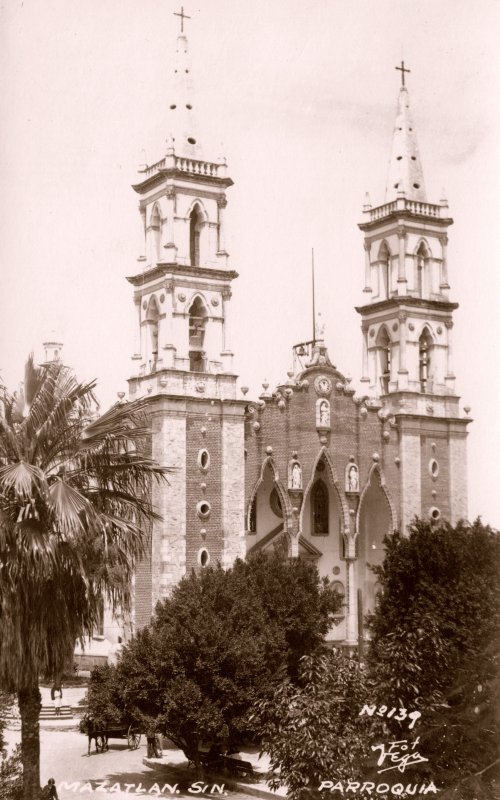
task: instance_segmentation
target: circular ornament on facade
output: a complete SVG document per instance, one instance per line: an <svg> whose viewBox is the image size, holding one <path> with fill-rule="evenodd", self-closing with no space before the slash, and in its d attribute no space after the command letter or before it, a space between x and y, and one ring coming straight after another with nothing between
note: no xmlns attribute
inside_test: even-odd
<svg viewBox="0 0 500 800"><path fill-rule="evenodd" d="M428 467L429 473L433 479L437 479L439 472L439 466L438 462L435 458L431 458L429 462Z"/></svg>
<svg viewBox="0 0 500 800"><path fill-rule="evenodd" d="M219 301L218 298L214 297L211 299L211 303L213 307L217 307L219 305Z"/></svg>
<svg viewBox="0 0 500 800"><path fill-rule="evenodd" d="M183 292L179 292L177 296L179 301L181 302L185 302L186 298L186 296Z"/></svg>
<svg viewBox="0 0 500 800"><path fill-rule="evenodd" d="M206 530L205 528L201 528L200 530L200 534L202 539L205 540L207 531Z"/></svg>
<svg viewBox="0 0 500 800"><path fill-rule="evenodd" d="M375 463L379 462L380 458L379 454L376 452L375 451L372 455L372 459Z"/></svg>
<svg viewBox="0 0 500 800"><path fill-rule="evenodd" d="M168 383L168 380L164 375L160 380L159 382L162 388L166 387Z"/></svg>
<svg viewBox="0 0 500 800"><path fill-rule="evenodd" d="M253 422L252 426L254 430L254 431L258 432L260 430L261 426L259 422L258 421L254 421L256 422Z"/></svg>
<svg viewBox="0 0 500 800"><path fill-rule="evenodd" d="M203 548L199 551L198 556L198 562L202 568L206 567L209 564L210 560L210 556L209 551L205 548Z"/></svg>
<svg viewBox="0 0 500 800"><path fill-rule="evenodd" d="M205 391L206 386L204 381L197 381L195 387L197 392L202 393L206 392Z"/></svg>
<svg viewBox="0 0 500 800"><path fill-rule="evenodd" d="M147 308L147 303L145 299L142 304L143 311L144 310L148 309Z"/></svg>
<svg viewBox="0 0 500 800"><path fill-rule="evenodd" d="M366 418L368 412L365 406L360 409L360 413L361 417Z"/></svg>
<svg viewBox="0 0 500 800"><path fill-rule="evenodd" d="M373 338L375 335L375 331L372 327L369 332L370 337Z"/></svg>
<svg viewBox="0 0 500 800"><path fill-rule="evenodd" d="M201 482L200 487L203 493L204 492L205 492L207 488L207 484L205 482Z"/></svg>
<svg viewBox="0 0 500 800"><path fill-rule="evenodd" d="M270 446L269 445L266 449L266 453L269 455L272 455L273 452L273 448Z"/></svg>
<svg viewBox="0 0 500 800"><path fill-rule="evenodd" d="M286 402L282 399L281 398L278 402L278 408L280 408L280 410L284 410L286 406Z"/></svg>
<svg viewBox="0 0 500 800"><path fill-rule="evenodd" d="M410 331L414 331L415 329L415 327L413 323L409 323L409 329Z"/></svg>
<svg viewBox="0 0 500 800"><path fill-rule="evenodd" d="M327 437L325 435L321 435L319 440L322 445L326 445L328 441Z"/></svg>
<svg viewBox="0 0 500 800"><path fill-rule="evenodd" d="M205 519L209 517L211 510L211 506L209 502L205 500L197 502L197 514L201 519Z"/></svg>
<svg viewBox="0 0 500 800"><path fill-rule="evenodd" d="M160 303L163 304L165 300L165 295L163 292L160 296Z"/></svg>
<svg viewBox="0 0 500 800"><path fill-rule="evenodd" d="M210 465L210 456L209 452L205 447L198 452L197 462L199 467L203 472L207 471Z"/></svg>
<svg viewBox="0 0 500 800"><path fill-rule="evenodd" d="M437 332L440 336L441 335L443 331L441 326L438 326L437 328Z"/></svg>
<svg viewBox="0 0 500 800"><path fill-rule="evenodd" d="M331 393L332 387L332 383L330 379L326 376L320 374L315 380L314 384L315 390L318 395L327 395Z"/></svg>
<svg viewBox="0 0 500 800"><path fill-rule="evenodd" d="M392 326L392 329L395 333L398 329L398 323L394 322Z"/></svg>
<svg viewBox="0 0 500 800"><path fill-rule="evenodd" d="M289 398L293 396L293 389L289 387L286 387L284 391L286 397Z"/></svg>
<svg viewBox="0 0 500 800"><path fill-rule="evenodd" d="M384 431L383 436L384 441L388 442L390 439L390 435L389 431Z"/></svg>
<svg viewBox="0 0 500 800"><path fill-rule="evenodd" d="M431 507L429 510L429 515L432 521L436 522L440 519L441 515L440 509L436 507Z"/></svg>

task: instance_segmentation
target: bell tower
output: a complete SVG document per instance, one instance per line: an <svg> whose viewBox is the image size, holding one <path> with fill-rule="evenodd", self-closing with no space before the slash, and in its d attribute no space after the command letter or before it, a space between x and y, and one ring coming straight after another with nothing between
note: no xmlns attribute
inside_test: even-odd
<svg viewBox="0 0 500 800"><path fill-rule="evenodd" d="M231 282L238 275L228 267L228 257L224 242L224 213L227 203L225 191L234 183L228 176L225 160L205 159L196 123L187 36L184 31L184 21L188 18L181 9L181 30L177 38L175 65L167 114L167 134L165 155L153 164L140 166L138 181L132 186L139 197L139 206L144 232L144 254L138 259L140 271L127 279L135 288L134 299L137 309L138 335L134 360L138 366L137 391L146 377L164 371L219 374L232 372L232 357L228 337L228 307L231 294Z"/></svg>
<svg viewBox="0 0 500 800"><path fill-rule="evenodd" d="M236 376L233 371L228 326L231 285L238 274L229 267L224 241L226 190L234 183L228 176L225 160L205 157L195 119L194 98L185 22L189 18L181 8L174 67L166 113L166 148L162 158L140 168L138 181L132 186L138 197L144 235L144 251L138 260L139 270L127 280L133 285L137 325L136 351L132 358L136 369L129 381L130 400L143 399L151 425L151 450L156 462L172 468L167 486L152 486L153 502L161 518L153 523L148 551L137 569L135 584L135 627L147 624L155 607L190 569L201 570L210 563L229 566L237 556L244 556L244 401L236 399Z"/></svg>
<svg viewBox="0 0 500 800"><path fill-rule="evenodd" d="M405 77L409 71L402 62L399 68L401 79L384 204L372 207L368 195L363 208L363 221L359 226L364 235L365 265L365 303L356 309L361 316L363 339L363 368L362 381L367 395L383 406L382 414L393 419L400 429L402 517L404 528L414 515L439 517L441 512L454 521L466 516L466 458L465 441L467 420L461 419L452 361L453 313L459 306L449 298L447 249L448 228L453 224L445 197L434 203L428 201ZM434 465L438 437L446 442L448 495L441 510L437 503L437 487L431 487L424 502L420 478L418 488L413 483L420 474L427 438L434 447L426 462Z"/></svg>

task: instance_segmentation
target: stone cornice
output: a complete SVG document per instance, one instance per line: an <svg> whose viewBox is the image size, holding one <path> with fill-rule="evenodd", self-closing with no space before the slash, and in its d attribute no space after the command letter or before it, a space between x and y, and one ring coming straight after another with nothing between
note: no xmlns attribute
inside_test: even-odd
<svg viewBox="0 0 500 800"><path fill-rule="evenodd" d="M227 177L223 178L212 175L205 175L198 173L191 173L175 168L160 169L154 174L139 183L132 185L132 189L139 194L143 194L158 185L164 182L167 178L172 178L188 182L207 184L219 187L229 187L233 185L232 179Z"/></svg>
<svg viewBox="0 0 500 800"><path fill-rule="evenodd" d="M355 309L359 314L366 314L370 312L377 312L385 310L402 309L417 309L452 312L458 308L460 304L453 302L427 299L408 296L398 296L380 301L361 306L356 306Z"/></svg>
<svg viewBox="0 0 500 800"><path fill-rule="evenodd" d="M238 277L238 273L233 270L222 270L217 268L199 267L188 265L181 265L173 263L158 263L156 266L142 273L127 277L127 279L133 286L142 286L151 281L169 276L183 276L187 277L215 279L221 281L231 281Z"/></svg>

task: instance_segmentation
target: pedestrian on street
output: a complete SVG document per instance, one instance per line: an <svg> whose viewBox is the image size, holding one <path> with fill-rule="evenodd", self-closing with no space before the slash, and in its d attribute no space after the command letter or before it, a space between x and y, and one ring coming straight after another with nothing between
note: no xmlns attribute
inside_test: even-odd
<svg viewBox="0 0 500 800"><path fill-rule="evenodd" d="M59 687L54 690L54 700L55 712L56 716L60 716L61 707L62 703L62 689Z"/></svg>
<svg viewBox="0 0 500 800"><path fill-rule="evenodd" d="M41 800L59 800L55 783L55 781L53 778L49 778L46 786L42 788L41 795Z"/></svg>

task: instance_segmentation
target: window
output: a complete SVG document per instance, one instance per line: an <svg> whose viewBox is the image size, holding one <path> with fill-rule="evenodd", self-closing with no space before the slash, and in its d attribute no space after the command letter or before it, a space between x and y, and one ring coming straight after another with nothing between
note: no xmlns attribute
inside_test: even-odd
<svg viewBox="0 0 500 800"><path fill-rule="evenodd" d="M421 242L416 254L416 289L418 297L423 297L424 289L424 272L426 264L428 260L429 254L424 242Z"/></svg>
<svg viewBox="0 0 500 800"><path fill-rule="evenodd" d="M391 257L389 249L385 240L381 245L379 252L380 276L380 284L379 295L385 299L389 298L390 292L390 275Z"/></svg>
<svg viewBox="0 0 500 800"><path fill-rule="evenodd" d="M198 295L194 300L189 310L189 346L190 370L197 372L205 371L206 367L205 355L203 348L205 337L205 331L207 320L207 313L206 308L201 298Z"/></svg>
<svg viewBox="0 0 500 800"><path fill-rule="evenodd" d="M153 295L150 299L147 310L146 319L150 341L150 349L149 368L150 372L154 372L156 368L158 356L159 314L159 307L155 296Z"/></svg>
<svg viewBox="0 0 500 800"><path fill-rule="evenodd" d="M200 469L204 472L208 470L210 463L210 454L208 450L204 448L199 451L198 456L198 465Z"/></svg>
<svg viewBox="0 0 500 800"><path fill-rule="evenodd" d="M316 535L328 535L329 531L329 500L327 487L322 480L318 480L313 487L311 495L312 523L312 533Z"/></svg>

